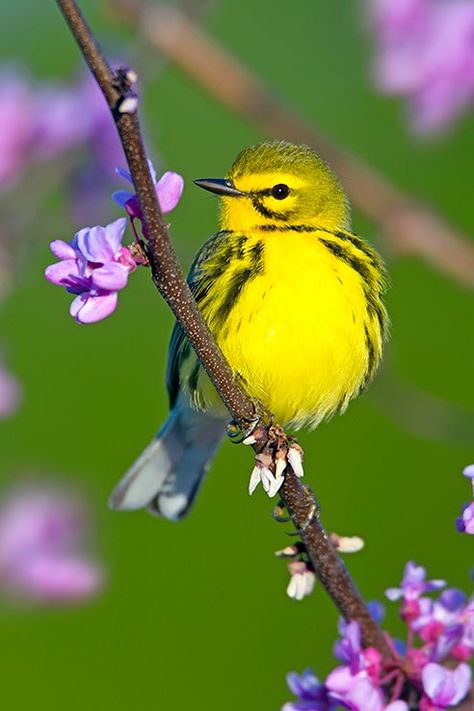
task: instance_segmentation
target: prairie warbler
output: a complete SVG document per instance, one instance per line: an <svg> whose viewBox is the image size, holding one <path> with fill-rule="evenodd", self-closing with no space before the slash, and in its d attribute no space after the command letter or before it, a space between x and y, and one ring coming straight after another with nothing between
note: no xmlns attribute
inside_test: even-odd
<svg viewBox="0 0 474 711"><path fill-rule="evenodd" d="M317 426L322 420L344 411L350 400L362 392L371 380L380 360L388 320L382 298L385 286L385 270L375 249L351 232L350 206L334 173L309 147L273 141L242 150L225 179L201 179L195 184L220 196L220 230L204 244L191 267L188 282L213 335L243 387L265 413L272 413L276 422L294 429ZM202 479L225 432L228 415L178 323L176 324L171 338L167 382L171 412L161 430L115 489L110 503L114 508L133 509L145 506L171 519L179 519L188 511Z"/></svg>

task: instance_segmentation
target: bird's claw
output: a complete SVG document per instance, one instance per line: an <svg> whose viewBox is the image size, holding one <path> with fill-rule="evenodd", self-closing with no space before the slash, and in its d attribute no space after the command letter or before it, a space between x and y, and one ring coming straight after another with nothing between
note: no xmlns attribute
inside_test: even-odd
<svg viewBox="0 0 474 711"><path fill-rule="evenodd" d="M247 444L253 444L257 442L257 438L255 437L254 432L260 422L260 418L257 415L254 419L246 421L245 423L232 420L227 427L227 434L233 444L238 444L242 443Z"/></svg>

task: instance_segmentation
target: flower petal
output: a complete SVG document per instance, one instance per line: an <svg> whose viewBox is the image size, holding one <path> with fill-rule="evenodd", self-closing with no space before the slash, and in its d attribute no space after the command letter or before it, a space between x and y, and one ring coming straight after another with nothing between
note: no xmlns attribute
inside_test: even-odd
<svg viewBox="0 0 474 711"><path fill-rule="evenodd" d="M104 263L113 259L114 253L108 244L105 235L105 228L101 226L93 226L95 227L81 229L75 236L78 248L80 252L88 261L96 263Z"/></svg>
<svg viewBox="0 0 474 711"><path fill-rule="evenodd" d="M99 289L110 291L117 291L125 287L127 283L129 271L124 265L114 262L110 262L99 268L93 270L91 277L92 284Z"/></svg>
<svg viewBox="0 0 474 711"><path fill-rule="evenodd" d="M77 296L73 301L70 306L69 311L70 315L77 320L77 316L79 312L85 304L89 298L89 292L85 292Z"/></svg>
<svg viewBox="0 0 474 711"><path fill-rule="evenodd" d="M107 243L112 250L114 257L121 247L123 237L127 224L127 218L120 218L108 224L105 229L105 238Z"/></svg>
<svg viewBox="0 0 474 711"><path fill-rule="evenodd" d="M51 282L58 285L67 287L77 285L77 280L80 276L77 266L77 263L75 259L66 259L62 261L49 266L45 269L45 277Z"/></svg>
<svg viewBox="0 0 474 711"><path fill-rule="evenodd" d="M116 174L118 175L130 183L134 184L133 183L130 172L118 166L115 170Z"/></svg>
<svg viewBox="0 0 474 711"><path fill-rule="evenodd" d="M260 468L256 465L252 471L251 476L251 477L249 482L248 491L251 496L260 482Z"/></svg>
<svg viewBox="0 0 474 711"><path fill-rule="evenodd" d="M126 204L134 195L131 191L120 190L122 191L116 191L112 194L112 198L120 207L125 208Z"/></svg>
<svg viewBox="0 0 474 711"><path fill-rule="evenodd" d="M102 295L96 295L94 296L89 294L83 306L77 312L75 318L78 323L85 324L96 322L104 319L110 315L116 308L118 300L118 296L116 292L111 292L113 293ZM80 299L85 295L81 295Z"/></svg>
<svg viewBox="0 0 474 711"><path fill-rule="evenodd" d="M98 568L91 562L72 557L60 556L62 557L41 557L25 561L15 572L15 578L14 582L23 593L39 601L69 601L86 598L95 593L100 585L101 576Z"/></svg>
<svg viewBox="0 0 474 711"><path fill-rule="evenodd" d="M70 244L65 242L61 240L55 240L50 243L50 248L53 253L58 259L65 260L75 259L76 255L74 248Z"/></svg>
<svg viewBox="0 0 474 711"><path fill-rule="evenodd" d="M165 172L156 185L156 191L162 213L167 213L173 210L179 202L184 188L184 180L178 173L172 172Z"/></svg>
<svg viewBox="0 0 474 711"><path fill-rule="evenodd" d="M461 663L455 670L450 670L435 663L428 663L424 668L422 672L422 679L424 691L429 697L433 703L440 706L455 705L459 703L467 693L470 687L471 679L471 672L470 668L467 664Z"/></svg>

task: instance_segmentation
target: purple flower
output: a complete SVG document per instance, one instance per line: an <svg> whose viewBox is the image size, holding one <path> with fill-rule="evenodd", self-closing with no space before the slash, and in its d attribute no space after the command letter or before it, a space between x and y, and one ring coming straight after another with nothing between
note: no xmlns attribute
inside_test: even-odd
<svg viewBox="0 0 474 711"><path fill-rule="evenodd" d="M439 131L474 100L474 44L472 39L474 30L474 4L469 0L451 0L445 3L434 0L375 0L373 4L373 23L378 46L377 67L376 73L379 86L388 93L405 95L409 99L412 126L418 133L429 133Z"/></svg>
<svg viewBox="0 0 474 711"><path fill-rule="evenodd" d="M463 532L474 536L474 502L469 504L465 504L461 512L461 516L456 519L456 527L459 532Z"/></svg>
<svg viewBox="0 0 474 711"><path fill-rule="evenodd" d="M182 194L184 185L183 178L178 174L174 172L165 172L158 182L156 172L151 161L149 159L148 164L155 187L158 200L162 213L165 214L173 210L178 204ZM141 219L141 212L138 200L135 194L129 191L119 191L112 194L115 202L125 209L131 218ZM133 183L130 173L122 168L117 168L116 173L130 183Z"/></svg>
<svg viewBox="0 0 474 711"><path fill-rule="evenodd" d="M403 598L406 600L417 600L423 593L443 588L447 583L442 580L425 581L426 571L423 567L417 565L411 561L406 564L403 577L400 588L388 588L385 593L389 600L394 601Z"/></svg>
<svg viewBox="0 0 474 711"><path fill-rule="evenodd" d="M410 688L424 693L419 702L420 711L440 711L459 702L469 691L471 684L471 673L466 663L474 653L474 597L468 600L463 592L454 588L448 588L432 599L422 593L440 590L445 584L442 580L426 581L426 570L411 562L406 565L401 587L390 589L389 598L401 599L402 617L408 625L407 644L399 645L385 633L388 644L396 653L392 660L383 659L378 649L362 646L359 622L340 620L339 625L340 638L333 650L341 664L331 671L323 683L319 682L309 670L301 676L291 674L288 679L289 686L298 699L286 705L282 711L326 711L334 709L347 709L351 711L409 711L409 704L403 699ZM453 664L459 665L453 671Z"/></svg>
<svg viewBox="0 0 474 711"><path fill-rule="evenodd" d="M442 708L449 706L454 706L460 702L466 695L470 689L471 681L471 671L469 666L463 663L453 670L448 669L436 663L429 663L423 668L422 675L423 689L432 703Z"/></svg>
<svg viewBox="0 0 474 711"><path fill-rule="evenodd" d="M15 413L19 405L21 397L21 389L17 380L0 364L0 420L5 419Z"/></svg>
<svg viewBox="0 0 474 711"><path fill-rule="evenodd" d="M375 685L365 672L359 672L353 675L348 667L342 666L332 671L327 678L325 683L331 698L336 702L342 704L345 708L363 711L382 711L384 708L384 696L381 688Z"/></svg>
<svg viewBox="0 0 474 711"><path fill-rule="evenodd" d="M311 670L307 669L300 675L293 672L287 675L287 683L290 690L294 695L298 697L298 700L286 703L283 707L281 711L330 711L333 707L328 701L325 685L320 683Z"/></svg>
<svg viewBox="0 0 474 711"><path fill-rule="evenodd" d="M129 273L136 269L136 264L127 248L121 246L122 239L126 226L126 218L121 218L105 227L97 226L80 230L69 244L57 239L49 245L52 251L61 261L46 268L45 277L53 283L65 287L68 292L77 295L70 307L70 314L81 324L96 322L109 316L117 307L118 291L126 286Z"/></svg>
<svg viewBox="0 0 474 711"><path fill-rule="evenodd" d="M41 490L31 489L11 493L0 506L0 585L4 593L27 598L37 602L66 602L88 598L100 588L102 574L98 566L82 553L82 540L84 536L84 514L77 502L69 496L52 489Z"/></svg>
<svg viewBox="0 0 474 711"><path fill-rule="evenodd" d="M347 623L342 619L339 624L339 628L342 638L335 643L333 652L335 657L349 666L353 675L364 667L361 659L362 652L360 628L359 623L354 621Z"/></svg>
<svg viewBox="0 0 474 711"><path fill-rule="evenodd" d="M471 479L474 479L474 464L471 464L464 468L463 473L464 476Z"/></svg>

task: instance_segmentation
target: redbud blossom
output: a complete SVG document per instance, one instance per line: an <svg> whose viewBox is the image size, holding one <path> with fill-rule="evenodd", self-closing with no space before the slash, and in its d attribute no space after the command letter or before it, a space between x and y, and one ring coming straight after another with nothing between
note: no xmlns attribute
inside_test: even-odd
<svg viewBox="0 0 474 711"><path fill-rule="evenodd" d="M75 498L52 488L44 489L33 488L11 492L0 504L0 590L7 596L21 597L38 603L69 602L85 599L96 593L101 584L102 573L98 565L83 552L83 540L86 521L83 508Z"/></svg>
<svg viewBox="0 0 474 711"><path fill-rule="evenodd" d="M372 0L372 15L375 38L377 43L376 76L380 88L390 94L398 94L406 97L409 103L410 121L414 130L419 133L433 133L447 127L451 121L474 101L474 3L470 0Z"/></svg>
<svg viewBox="0 0 474 711"><path fill-rule="evenodd" d="M50 244L52 251L61 261L46 268L45 277L53 283L65 287L68 292L77 295L70 307L70 313L78 323L84 324L99 321L110 315L117 307L118 291L126 286L129 273L136 269L136 264L127 248L122 247L121 243L126 226L126 218L121 218L105 227L97 226L80 230L69 244L58 239Z"/></svg>
<svg viewBox="0 0 474 711"><path fill-rule="evenodd" d="M173 210L179 202L184 188L184 182L182 177L178 173L166 171L158 181L152 161L148 160L148 164L156 192L161 211L164 215ZM125 209L131 218L141 219L141 211L137 196L132 192L123 190L115 192L112 196L116 203ZM115 172L130 183L133 183L130 172L119 167Z"/></svg>
<svg viewBox="0 0 474 711"><path fill-rule="evenodd" d="M406 645L385 635L392 649L397 650L397 658L386 661L375 648L363 648L359 623L341 621L338 628L342 638L334 646L334 654L341 664L331 671L324 682L319 682L309 669L300 676L294 673L288 676L288 684L297 699L284 705L282 711L334 711L341 708L357 711L409 711L408 698L415 692L414 699L420 711L439 711L457 705L471 689L471 672L467 663L474 654L474 599L467 600L465 594L456 589L447 589L434 599L423 596L427 592L433 592L441 587L442 581L427 581L425 569L408 562L400 587L388 590L390 600L402 599L400 615L408 627L407 641ZM377 613L376 621L380 621L380 605L369 604L369 610ZM407 603L412 606L412 616L406 616Z"/></svg>

